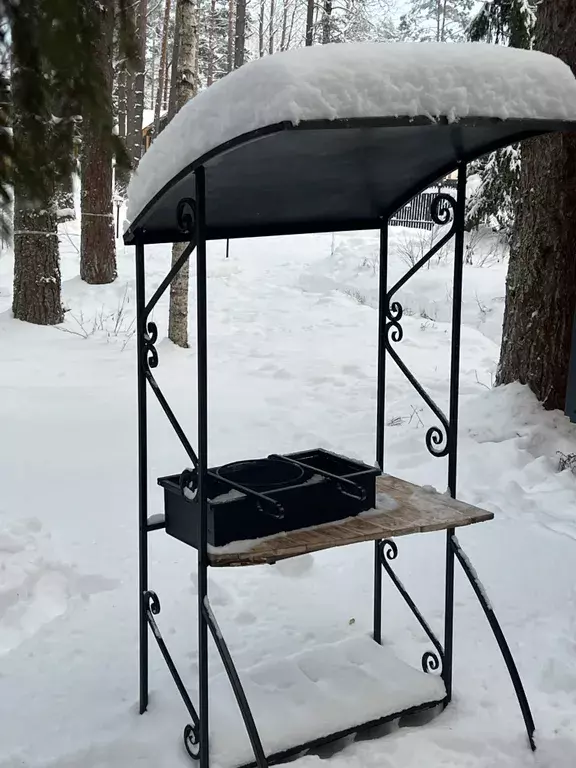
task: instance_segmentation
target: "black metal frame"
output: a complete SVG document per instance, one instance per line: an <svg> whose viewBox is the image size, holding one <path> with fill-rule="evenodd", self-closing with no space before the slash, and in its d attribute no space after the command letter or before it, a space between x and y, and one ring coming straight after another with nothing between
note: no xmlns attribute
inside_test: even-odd
<svg viewBox="0 0 576 768"><path fill-rule="evenodd" d="M140 713L148 706L148 626L150 628L191 719L184 729L184 744L190 756L200 761L200 768L209 767L208 637L210 632L226 670L251 743L257 768L262 768L293 756L303 750L414 712L447 705L452 697L452 676L455 558L461 564L487 617L510 673L533 749L534 724L518 673L501 629L478 581L451 528L446 533L444 643L440 642L390 565L399 553L393 540L376 541L375 546L374 573L374 641L382 643L382 570L386 571L436 650L424 653L421 666L425 672L440 672L446 688L445 698L402 712L266 757L242 684L209 602L207 579L208 560L207 537L208 502L205 488L208 475L207 372L207 323L205 191L205 172L202 166L195 169L195 201L184 199L177 208L180 228L190 233L190 242L149 301L145 299L144 244L136 243L136 270L138 389L139 534ZM431 215L434 223L450 227L438 242L391 288L387 287L388 233L389 214L382 217L380 235L379 331L377 384L376 453L378 468L385 470L385 399L387 358L392 359L438 418L440 425L428 428L425 443L432 456L448 456L448 487L452 497L456 496L458 406L462 279L463 275L466 169L463 163L458 170L457 197L440 193L432 200ZM155 618L160 612L160 600L148 587L148 532L165 527L159 515L148 519L147 434L147 381L153 391L194 466L200 510L200 543L198 549L198 603L197 607L199 671L198 710L194 706L163 639ZM402 340L402 306L394 297L400 288L453 238L455 244L449 413L448 418L433 401L403 362L393 346ZM197 329L198 450L196 454L162 392L152 372L159 360L155 344L158 337L157 327L149 318L153 308L191 254L196 248Z"/></svg>

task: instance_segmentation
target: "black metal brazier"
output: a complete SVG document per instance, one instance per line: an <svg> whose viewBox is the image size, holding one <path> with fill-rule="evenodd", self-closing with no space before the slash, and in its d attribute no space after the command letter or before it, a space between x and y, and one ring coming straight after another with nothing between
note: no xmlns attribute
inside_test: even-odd
<svg viewBox="0 0 576 768"><path fill-rule="evenodd" d="M253 539L340 520L375 507L375 479L381 473L378 469L322 449L316 449L285 455L272 455L267 458L237 462L208 470L208 543L214 546L222 546L234 541ZM196 470L185 470L182 474L159 478L157 483L164 488L166 533L196 548L199 542L199 507L196 494Z"/></svg>

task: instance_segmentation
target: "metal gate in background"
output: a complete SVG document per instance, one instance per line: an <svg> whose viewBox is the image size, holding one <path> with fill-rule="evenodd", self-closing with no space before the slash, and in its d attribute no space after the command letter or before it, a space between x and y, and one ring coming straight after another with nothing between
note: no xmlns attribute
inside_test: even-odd
<svg viewBox="0 0 576 768"><path fill-rule="evenodd" d="M411 201L397 211L389 220L389 225L430 230L432 230L435 224L431 216L431 204L433 199L440 193L450 193L454 195L456 192L457 181L450 179L444 179L442 183L429 188L415 196Z"/></svg>

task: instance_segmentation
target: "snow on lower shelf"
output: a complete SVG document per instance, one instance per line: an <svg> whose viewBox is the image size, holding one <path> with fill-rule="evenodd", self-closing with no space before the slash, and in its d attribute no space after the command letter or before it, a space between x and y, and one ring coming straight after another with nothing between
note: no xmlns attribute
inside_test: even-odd
<svg viewBox="0 0 576 768"><path fill-rule="evenodd" d="M314 648L286 658L265 662L239 672L266 754L274 753L430 702L437 702L445 697L444 684L439 677L422 672L406 664L368 637L362 636ZM210 730L212 763L220 768L232 768L252 761L254 756L225 672L221 672L210 681Z"/></svg>
<svg viewBox="0 0 576 768"><path fill-rule="evenodd" d="M369 117L406 116L448 117L451 121L464 117L555 119L576 119L576 81L569 67L555 57L539 52L478 43L354 43L307 47L283 52L250 62L217 82L190 100L158 137L142 159L129 187L128 220L132 222L147 204L177 173L209 151L232 139L250 131L285 121L295 124L305 120Z"/></svg>

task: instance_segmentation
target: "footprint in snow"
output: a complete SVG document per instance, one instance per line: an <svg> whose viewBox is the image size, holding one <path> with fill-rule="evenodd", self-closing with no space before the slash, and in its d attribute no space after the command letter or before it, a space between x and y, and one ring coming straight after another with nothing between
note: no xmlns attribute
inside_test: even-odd
<svg viewBox="0 0 576 768"><path fill-rule="evenodd" d="M8 653L39 631L42 627L63 615L69 610L71 601L76 597L86 599L89 595L114 588L117 582L98 576L86 576L78 573L76 569L65 564L49 560L40 553L40 546L44 551L48 537L43 531L40 521L34 519L13 524L0 535L0 655Z"/></svg>

